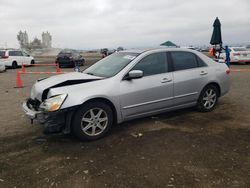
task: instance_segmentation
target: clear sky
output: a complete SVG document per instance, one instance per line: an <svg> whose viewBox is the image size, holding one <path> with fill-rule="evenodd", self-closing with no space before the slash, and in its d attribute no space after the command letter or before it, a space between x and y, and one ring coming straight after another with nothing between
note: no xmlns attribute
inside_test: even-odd
<svg viewBox="0 0 250 188"><path fill-rule="evenodd" d="M30 41L35 37L41 38L41 33L48 30L52 35L52 47L83 49L90 49L106 47L111 47L115 48L121 46L128 48L135 47L145 47L156 46L165 41L170 40L177 44L182 46L193 45L208 45L212 34L212 24L216 17L220 19L222 26L222 38L224 44L250 44L250 0L0 0L0 47L19 47L16 37L19 30L28 31Z"/></svg>

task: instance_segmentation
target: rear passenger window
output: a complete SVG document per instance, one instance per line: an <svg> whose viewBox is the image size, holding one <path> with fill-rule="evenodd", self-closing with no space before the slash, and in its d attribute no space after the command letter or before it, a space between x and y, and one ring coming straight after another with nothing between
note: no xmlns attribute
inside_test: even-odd
<svg viewBox="0 0 250 188"><path fill-rule="evenodd" d="M187 52L171 52L171 54L174 66L174 70L176 71L181 70L190 69L198 67L198 63L196 57L193 53Z"/></svg>
<svg viewBox="0 0 250 188"><path fill-rule="evenodd" d="M9 51L9 56L23 56L22 52L20 51Z"/></svg>
<svg viewBox="0 0 250 188"><path fill-rule="evenodd" d="M134 66L132 70L142 70L144 76L148 76L168 72L167 56L165 52L160 52L162 53L156 53L149 55L145 57L138 63Z"/></svg>
<svg viewBox="0 0 250 188"><path fill-rule="evenodd" d="M16 56L15 53L15 51L9 51L9 56Z"/></svg>
<svg viewBox="0 0 250 188"><path fill-rule="evenodd" d="M198 66L201 67L207 66L207 64L197 56L196 57L198 62Z"/></svg>

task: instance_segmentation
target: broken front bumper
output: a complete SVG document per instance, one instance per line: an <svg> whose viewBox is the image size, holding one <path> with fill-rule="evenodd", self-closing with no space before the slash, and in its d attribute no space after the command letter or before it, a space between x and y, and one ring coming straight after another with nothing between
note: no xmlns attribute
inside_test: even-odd
<svg viewBox="0 0 250 188"><path fill-rule="evenodd" d="M42 111L36 111L32 109L31 108L29 105L28 100L25 100L22 105L22 108L26 115L27 117L28 115L28 118L32 120L37 118L37 115L42 113Z"/></svg>
<svg viewBox="0 0 250 188"><path fill-rule="evenodd" d="M75 108L74 108L59 110L55 112L51 112L37 111L32 108L32 106L29 101L31 100L29 99L25 101L24 101L22 105L22 108L28 118L31 119L31 123L34 120L38 121L39 123L43 125L45 134L62 132L66 134L66 133L70 133L70 126L73 113Z"/></svg>

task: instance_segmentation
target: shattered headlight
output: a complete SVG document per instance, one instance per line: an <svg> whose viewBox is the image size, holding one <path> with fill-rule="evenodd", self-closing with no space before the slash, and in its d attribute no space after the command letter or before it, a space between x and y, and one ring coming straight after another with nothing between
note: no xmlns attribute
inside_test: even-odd
<svg viewBox="0 0 250 188"><path fill-rule="evenodd" d="M44 109L44 110L49 112L58 111L56 110L60 109L61 106L65 100L67 96L67 94L63 94L55 96L54 96L50 98L45 100L40 106L40 108Z"/></svg>

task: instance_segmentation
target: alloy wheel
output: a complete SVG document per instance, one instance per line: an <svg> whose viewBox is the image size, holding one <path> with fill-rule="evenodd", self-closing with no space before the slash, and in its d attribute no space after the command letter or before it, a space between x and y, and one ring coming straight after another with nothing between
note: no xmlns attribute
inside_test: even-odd
<svg viewBox="0 0 250 188"><path fill-rule="evenodd" d="M84 114L81 121L81 130L86 134L90 136L96 136L101 134L106 128L108 124L108 116L106 112L103 109L99 108L92 108L85 112Z"/></svg>
<svg viewBox="0 0 250 188"><path fill-rule="evenodd" d="M211 88L209 88L204 94L202 99L202 103L205 109L206 108L208 110L212 108L214 108L212 107L216 104L217 96L216 91Z"/></svg>

